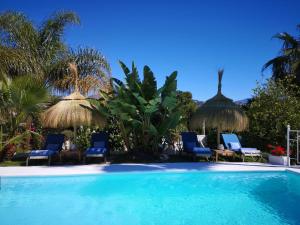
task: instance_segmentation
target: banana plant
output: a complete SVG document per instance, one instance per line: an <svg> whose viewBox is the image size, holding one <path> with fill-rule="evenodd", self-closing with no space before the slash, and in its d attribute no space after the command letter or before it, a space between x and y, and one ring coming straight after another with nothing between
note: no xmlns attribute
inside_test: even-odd
<svg viewBox="0 0 300 225"><path fill-rule="evenodd" d="M122 135L127 148L131 150L139 150L151 152L156 152L163 137L167 136L176 127L180 121L181 116L176 97L177 83L176 79L177 75L176 71L166 78L165 84L161 88L157 89L157 83L154 74L148 66L144 66L143 73L143 80L140 79L136 66L132 63L131 71L123 62L119 62L125 75L125 83L114 78L114 85L115 95L108 102L107 106L109 113L118 118Z"/></svg>

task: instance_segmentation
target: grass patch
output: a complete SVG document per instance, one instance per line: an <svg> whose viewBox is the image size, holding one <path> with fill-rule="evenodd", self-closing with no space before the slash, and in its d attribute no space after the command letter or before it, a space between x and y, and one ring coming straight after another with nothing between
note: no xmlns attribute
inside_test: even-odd
<svg viewBox="0 0 300 225"><path fill-rule="evenodd" d="M25 162L21 161L2 161L4 162L0 162L0 167L17 166L21 166L25 164Z"/></svg>

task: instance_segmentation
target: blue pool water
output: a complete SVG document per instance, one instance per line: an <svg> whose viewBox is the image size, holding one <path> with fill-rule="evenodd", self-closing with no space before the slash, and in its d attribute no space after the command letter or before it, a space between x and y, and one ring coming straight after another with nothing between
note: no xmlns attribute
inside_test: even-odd
<svg viewBox="0 0 300 225"><path fill-rule="evenodd" d="M2 177L0 195L0 225L123 225L181 225L240 224L244 225L251 224L267 225L284 224L300 224L300 176L289 172L190 172L186 173L132 173L59 177L30 177L16 178Z"/></svg>

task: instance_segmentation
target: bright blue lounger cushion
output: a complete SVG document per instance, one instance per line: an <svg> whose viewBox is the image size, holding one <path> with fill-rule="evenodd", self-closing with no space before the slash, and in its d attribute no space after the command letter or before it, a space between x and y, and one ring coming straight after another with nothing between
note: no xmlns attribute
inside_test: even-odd
<svg viewBox="0 0 300 225"><path fill-rule="evenodd" d="M211 150L209 148L195 147L194 146L193 151L194 153L199 154L211 154Z"/></svg>
<svg viewBox="0 0 300 225"><path fill-rule="evenodd" d="M92 148L88 148L85 153L88 154L102 154L106 153L107 149L105 148L100 148L90 147Z"/></svg>
<svg viewBox="0 0 300 225"><path fill-rule="evenodd" d="M228 143L230 151L231 150L240 150L241 148L241 146L239 142L231 142L229 143Z"/></svg>

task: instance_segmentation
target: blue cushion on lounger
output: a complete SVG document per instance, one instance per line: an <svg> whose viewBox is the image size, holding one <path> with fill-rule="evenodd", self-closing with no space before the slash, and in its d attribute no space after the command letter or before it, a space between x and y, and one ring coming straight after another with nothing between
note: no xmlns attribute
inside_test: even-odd
<svg viewBox="0 0 300 225"><path fill-rule="evenodd" d="M56 151L58 151L60 146L59 144L48 144L46 147L47 150Z"/></svg>
<svg viewBox="0 0 300 225"><path fill-rule="evenodd" d="M241 146L239 142L231 142L229 143L228 144L230 149L236 151L236 150L240 150L241 148Z"/></svg>
<svg viewBox="0 0 300 225"><path fill-rule="evenodd" d="M194 151L192 150L196 147L196 143L194 142L186 142L185 146L188 151Z"/></svg>
<svg viewBox="0 0 300 225"><path fill-rule="evenodd" d="M88 154L102 154L106 153L107 149L105 148L97 148L91 147L93 148L88 148L85 153Z"/></svg>
<svg viewBox="0 0 300 225"><path fill-rule="evenodd" d="M211 150L209 148L195 147L194 146L193 151L194 153L199 154L211 154Z"/></svg>
<svg viewBox="0 0 300 225"><path fill-rule="evenodd" d="M94 142L94 148L105 148L105 142L103 141L97 141L99 142Z"/></svg>
<svg viewBox="0 0 300 225"><path fill-rule="evenodd" d="M32 150L29 154L29 156L50 156L55 154L56 152L57 151L47 150Z"/></svg>
<svg viewBox="0 0 300 225"><path fill-rule="evenodd" d="M252 155L261 155L261 151L256 149L257 148L242 148L238 138L236 134L221 134L225 147L226 148L228 148L236 152L241 153L247 155L245 154ZM239 146L233 146L236 145L232 143L238 143Z"/></svg>

